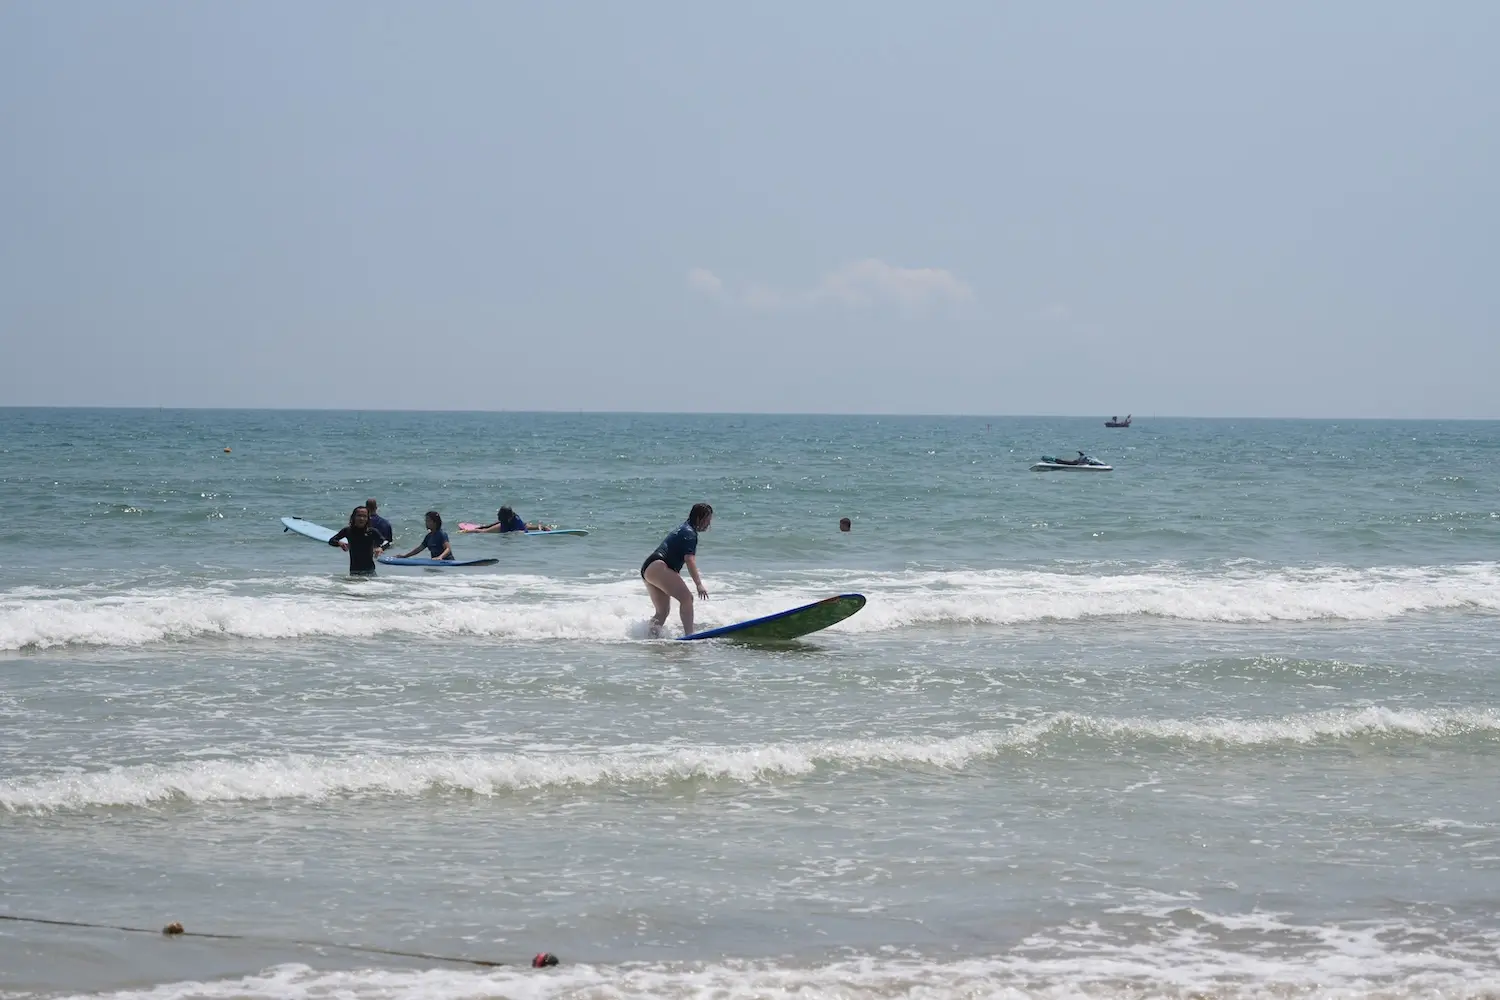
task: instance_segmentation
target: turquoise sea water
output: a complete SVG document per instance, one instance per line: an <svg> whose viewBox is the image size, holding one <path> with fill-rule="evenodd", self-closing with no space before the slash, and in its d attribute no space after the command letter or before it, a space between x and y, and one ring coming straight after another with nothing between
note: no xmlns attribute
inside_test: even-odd
<svg viewBox="0 0 1500 1000"><path fill-rule="evenodd" d="M1493 995L1500 971L1500 423L1146 420L1120 431L1089 419L477 414L0 409L0 912L149 928L176 918L194 930L518 961L546 948L565 960L556 970L492 969L261 941L180 940L12 922L0 926L0 997L89 993L181 996L754 996ZM706 628L852 589L870 600L855 618L790 646L766 649L647 641L639 562L699 499L717 509L698 556L712 598L697 613ZM587 538L453 537L459 556L498 556L497 567L463 572L384 569L375 581L349 580L342 553L280 530L284 514L337 526L371 494L409 549L431 507L449 522L490 519L496 507L591 532ZM1112 473L1029 473L1036 457L1081 449L1116 466Z"/></svg>

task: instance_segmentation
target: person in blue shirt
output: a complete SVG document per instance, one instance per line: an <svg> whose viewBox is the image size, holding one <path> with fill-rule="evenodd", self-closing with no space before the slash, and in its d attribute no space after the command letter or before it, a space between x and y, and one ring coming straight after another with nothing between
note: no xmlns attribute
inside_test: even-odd
<svg viewBox="0 0 1500 1000"><path fill-rule="evenodd" d="M378 503L376 499L372 498L366 500L365 506L368 512L370 526L376 529L384 540L385 546L389 547L393 540L393 530L389 521L377 513Z"/></svg>
<svg viewBox="0 0 1500 1000"><path fill-rule="evenodd" d="M707 503L696 503L691 509L687 520L667 535L641 566L640 572L653 603L652 634L659 635L670 612L671 600L677 599L684 636L694 632L694 597L681 576L682 567L688 567L699 598L707 599L708 595L700 576L696 561L698 533L710 527L714 509Z"/></svg>
<svg viewBox="0 0 1500 1000"><path fill-rule="evenodd" d="M472 533L505 533L547 530L550 526L539 523L528 523L522 518L509 506L502 506L497 512L497 520L491 524L467 530Z"/></svg>
<svg viewBox="0 0 1500 1000"><path fill-rule="evenodd" d="M427 549L432 559L439 560L454 560L448 533L442 530L442 517L437 511L427 511L425 517L427 532L420 544L399 558L409 558L423 549Z"/></svg>

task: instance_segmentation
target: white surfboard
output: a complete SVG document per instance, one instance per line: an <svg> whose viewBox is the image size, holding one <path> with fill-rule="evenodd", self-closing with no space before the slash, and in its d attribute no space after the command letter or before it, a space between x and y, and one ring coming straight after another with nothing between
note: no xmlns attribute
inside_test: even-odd
<svg viewBox="0 0 1500 1000"><path fill-rule="evenodd" d="M336 529L331 529L310 521L293 517L281 517L281 522L284 526L284 530L293 532L326 544L336 533Z"/></svg>

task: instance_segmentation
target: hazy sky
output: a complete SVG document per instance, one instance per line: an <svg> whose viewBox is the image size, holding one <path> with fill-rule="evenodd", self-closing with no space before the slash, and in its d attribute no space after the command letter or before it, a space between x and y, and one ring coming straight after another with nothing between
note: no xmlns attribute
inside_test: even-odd
<svg viewBox="0 0 1500 1000"><path fill-rule="evenodd" d="M851 412L1500 417L1500 2L1014 3L702 3L8 2L0 19L0 404Z"/></svg>

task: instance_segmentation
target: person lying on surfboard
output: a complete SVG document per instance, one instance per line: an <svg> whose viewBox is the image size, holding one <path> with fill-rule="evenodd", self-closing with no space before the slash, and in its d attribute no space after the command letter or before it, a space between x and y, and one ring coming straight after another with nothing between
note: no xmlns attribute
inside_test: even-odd
<svg viewBox="0 0 1500 1000"><path fill-rule="evenodd" d="M448 533L442 530L442 517L437 511L427 511L425 517L427 532L420 544L399 558L410 558L425 547L433 560L454 560Z"/></svg>
<svg viewBox="0 0 1500 1000"><path fill-rule="evenodd" d="M537 522L529 523L522 518L509 506L502 506L497 512L497 520L490 524L462 530L471 533L504 533L549 530L554 527Z"/></svg>
<svg viewBox="0 0 1500 1000"><path fill-rule="evenodd" d="M381 552L385 542L378 530L371 525L368 508L361 506L353 509L347 526L341 529L330 538L328 544L342 549L349 554L351 575L373 575L375 571L374 557Z"/></svg>
<svg viewBox="0 0 1500 1000"><path fill-rule="evenodd" d="M671 599L677 599L684 636L694 633L694 596L680 576L685 564L689 570L699 597L707 600L708 594L700 576L696 561L698 533L710 527L714 509L707 503L696 503L691 509L687 520L667 535L642 565L640 572L653 603L652 634L658 637L670 611Z"/></svg>

